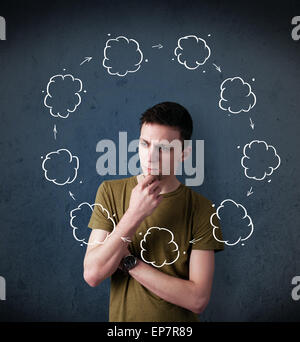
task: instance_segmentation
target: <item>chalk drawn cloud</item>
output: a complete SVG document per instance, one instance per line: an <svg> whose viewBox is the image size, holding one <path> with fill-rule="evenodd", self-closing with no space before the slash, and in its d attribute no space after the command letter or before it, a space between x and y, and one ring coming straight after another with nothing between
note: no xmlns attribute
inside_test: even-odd
<svg viewBox="0 0 300 342"><path fill-rule="evenodd" d="M174 241L174 237L173 233L169 230L165 228L154 227L150 227L147 231L140 243L141 251L141 257L143 261L152 265L157 268L163 267L165 265L170 265L176 262L180 254L177 243Z"/></svg>
<svg viewBox="0 0 300 342"><path fill-rule="evenodd" d="M252 220L244 206L241 205L230 199L225 199L220 205L217 209L216 212L212 214L210 218L210 222L213 227L213 235L215 239L220 242L224 243L229 246L235 245L248 239L252 235L254 228ZM219 227L218 224L222 225L222 232L224 237L227 237L223 240L220 240L217 236ZM216 216L218 220L213 221Z"/></svg>
<svg viewBox="0 0 300 342"><path fill-rule="evenodd" d="M52 182L57 185L61 186L72 183L76 179L79 166L79 159L77 156L73 156L69 150L65 149L60 149L53 152L48 153L42 163L42 168L44 172L45 177L48 181Z"/></svg>
<svg viewBox="0 0 300 342"><path fill-rule="evenodd" d="M251 85L243 80L242 78L238 77L234 77L232 78L228 78L223 81L220 87L221 92L220 95L219 105L220 109L225 110L223 111L228 111L233 114L238 114L242 112L248 112L255 106L256 102L256 97L252 90Z"/></svg>
<svg viewBox="0 0 300 342"><path fill-rule="evenodd" d="M182 37L178 40L177 46L174 51L175 56L177 57L177 61L188 69L193 70L197 69L200 65L204 65L210 56L211 51L205 40L194 35L190 35Z"/></svg>
<svg viewBox="0 0 300 342"><path fill-rule="evenodd" d="M244 146L243 151L243 156L241 160L241 164L244 169L244 173L246 177L252 179L260 181L265 179L268 176L272 175L273 172L280 166L281 160L276 150L272 145L268 145L265 141L254 140Z"/></svg>
<svg viewBox="0 0 300 342"><path fill-rule="evenodd" d="M106 45L104 49L104 54L103 65L107 70L110 75L125 76L129 73L133 73L139 70L141 66L143 59L143 54L137 41L133 39L129 39L123 36L119 36L118 38L112 39L107 40Z"/></svg>
<svg viewBox="0 0 300 342"><path fill-rule="evenodd" d="M47 85L47 93L44 99L44 104L49 110L51 115L55 117L64 118L68 118L70 113L73 113L81 103L81 97L80 93L82 90L82 82L79 78L75 78L73 75L69 74L63 75L59 74L51 77Z"/></svg>
<svg viewBox="0 0 300 342"><path fill-rule="evenodd" d="M86 202L82 202L76 209L71 210L70 215L70 225L73 230L73 236L77 241L83 243L81 244L89 245L104 244L108 237L114 232L116 225L108 210L103 207L102 204L98 203L90 204ZM111 221L113 226L112 232L108 232L104 240L100 241L96 240L91 243L88 242L88 231L87 233L88 220L93 212L96 208L103 213L107 220Z"/></svg>

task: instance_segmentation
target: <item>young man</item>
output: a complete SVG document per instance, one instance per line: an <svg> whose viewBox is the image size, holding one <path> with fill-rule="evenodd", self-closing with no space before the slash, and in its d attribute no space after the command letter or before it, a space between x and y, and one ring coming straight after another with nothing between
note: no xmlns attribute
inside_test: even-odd
<svg viewBox="0 0 300 342"><path fill-rule="evenodd" d="M190 150L188 148L179 150L172 147L171 142L189 140L192 134L193 125L191 117L187 110L177 103L163 102L147 110L140 119L141 127L139 145L139 156L143 173L137 176L102 182L97 192L95 203L101 204L105 210L99 206L95 206L88 226L92 229L84 261L84 278L90 286L96 286L111 275L110 304L109 321L163 321L168 322L177 321L198 321L198 316L205 308L209 302L214 272L214 251L223 250L223 245L213 237L210 216L215 212L210 201L178 181L175 174L177 166L186 159ZM106 211L115 222L115 228L112 221Z"/></svg>

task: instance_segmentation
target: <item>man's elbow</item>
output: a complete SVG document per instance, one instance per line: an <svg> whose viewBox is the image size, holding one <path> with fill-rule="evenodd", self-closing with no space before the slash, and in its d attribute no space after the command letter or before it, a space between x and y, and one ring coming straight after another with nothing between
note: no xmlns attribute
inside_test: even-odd
<svg viewBox="0 0 300 342"><path fill-rule="evenodd" d="M197 298L199 299L195 300L194 307L192 308L192 312L194 312L196 314L201 314L206 308L209 302L209 298Z"/></svg>
<svg viewBox="0 0 300 342"><path fill-rule="evenodd" d="M102 279L99 279L99 276L95 274L96 273L90 270L84 270L84 274L83 275L84 279L89 286L94 287L98 286L102 281Z"/></svg>

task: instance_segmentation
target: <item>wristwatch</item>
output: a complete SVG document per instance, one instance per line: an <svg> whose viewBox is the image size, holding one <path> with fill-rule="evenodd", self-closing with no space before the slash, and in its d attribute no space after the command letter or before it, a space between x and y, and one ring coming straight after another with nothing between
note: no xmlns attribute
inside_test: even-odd
<svg viewBox="0 0 300 342"><path fill-rule="evenodd" d="M129 270L133 269L136 266L137 262L137 258L135 256L131 255L126 255L121 261L121 268L124 272L128 274Z"/></svg>

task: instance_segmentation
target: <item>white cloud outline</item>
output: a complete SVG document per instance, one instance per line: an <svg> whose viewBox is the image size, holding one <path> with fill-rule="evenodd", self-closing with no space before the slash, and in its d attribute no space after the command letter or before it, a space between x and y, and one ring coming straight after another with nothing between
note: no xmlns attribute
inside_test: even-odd
<svg viewBox="0 0 300 342"><path fill-rule="evenodd" d="M43 161L42 165L42 169L43 169L45 174L45 178L49 181L52 182L57 185L62 186L66 184L70 184L76 179L77 175L77 171L79 168L79 159L77 156L73 156L71 152L68 150L64 148L63 148L56 151L50 152L46 155L46 157ZM51 159L49 156L52 154L60 154L61 151L65 151L69 154L70 158L70 163L72 162L73 158L76 160L75 175L71 181L70 180L71 177L67 177L69 178L63 183L60 183L56 182L56 179L52 179L48 178L47 174L47 170L45 167L45 163L46 161Z"/></svg>
<svg viewBox="0 0 300 342"><path fill-rule="evenodd" d="M244 155L241 159L241 165L244 169L244 173L247 178L256 180L260 181L265 179L266 177L271 175L274 171L275 170L279 167L281 163L281 159L273 145L268 145L265 141L259 140L254 140L244 146L243 151L243 155ZM278 164L274 169L271 165L267 168L270 169L270 173L264 172L264 176L262 178L252 177L247 174L247 170L250 169L244 165L244 160L246 159L250 159L245 152L247 147L249 147L251 150L251 145L254 143L264 143L266 147L266 151L268 151L268 149L272 149L274 153L275 157L279 158L278 159Z"/></svg>
<svg viewBox="0 0 300 342"><path fill-rule="evenodd" d="M230 199L226 199L224 200L223 200L218 208L217 208L216 212L211 215L210 219L210 223L213 227L213 235L216 241L223 243L224 243L229 246L231 246L235 245L241 241L244 241L248 239L252 234L254 230L254 228L252 220L250 216L248 214L247 216L247 211L244 206L235 202L234 200ZM224 207L224 203L226 202L232 202L236 207L244 209L243 210L245 215L242 218L243 221L246 217L247 218L249 219L249 223L248 226L251 226L251 230L249 235L245 238L243 238L239 237L239 238L236 242L232 243L227 242L230 240L221 240L216 237L215 231L216 229L220 229L219 227L214 225L213 222L213 217L216 215L219 220L221 220L219 214L220 209Z"/></svg>
<svg viewBox="0 0 300 342"><path fill-rule="evenodd" d="M82 81L78 78L74 78L74 76L70 74L64 74L66 75L58 74L51 77L47 85L47 94L44 99L44 104L46 107L50 109L50 113L53 117L68 118L69 114L74 112L80 104L81 102L81 97L79 94L82 90L83 86L82 85ZM73 110L67 109L68 114L67 112L66 116L62 115L59 113L54 114L52 110L53 108L53 106L51 106L47 105L47 98L52 98L52 97L49 91L49 87L51 83L55 83L55 80L53 80L57 77L61 77L64 81L64 78L69 77L71 77L73 82L75 81L79 81L80 85L80 86L79 90L74 94L78 96L78 102L75 106Z"/></svg>
<svg viewBox="0 0 300 342"><path fill-rule="evenodd" d="M157 268L163 267L165 265L170 265L176 262L178 259L180 255L180 252L179 252L177 243L174 241L174 237L173 233L169 230L165 228L155 227L154 226L149 228L143 238L140 242L141 252L141 257L143 261ZM164 230L170 233L171 237L171 240L167 243L169 244L173 243L175 245L175 249L171 251L174 252L178 251L177 256L172 262L167 262L167 260L165 259L161 266L155 264L157 263L154 261L149 261L144 258L143 254L146 250L143 246L143 242L146 242L146 237L152 233L149 231L153 230L151 229Z"/></svg>
<svg viewBox="0 0 300 342"><path fill-rule="evenodd" d="M116 226L115 222L111 216L110 215L109 211L103 207L100 203L89 204L88 202L82 202L78 207L70 211L70 225L73 229L73 236L77 241L89 246L99 244L104 244L105 242L108 238L115 230ZM103 241L99 241L97 240L92 243L85 242L85 238L81 239L79 239L76 235L76 230L81 228L79 228L73 225L73 221L76 217L77 216L72 214L80 209L81 211L81 206L84 206L82 205L87 205L91 210L93 212L95 206L99 206L101 208L102 212L106 212L107 218L109 221L110 219L113 224L113 230L109 233L108 231L104 240Z"/></svg>
<svg viewBox="0 0 300 342"><path fill-rule="evenodd" d="M252 91L251 85L243 80L241 77L234 77L232 78L228 78L224 80L221 84L220 89L221 90L219 104L219 108L225 111L229 110L228 111L233 114L238 114L242 112L248 112L255 106L256 102L256 96ZM221 105L222 101L227 102L229 101L224 98L223 97L223 93L226 88L227 87L223 87L225 82L229 81L231 82L236 79L239 79L242 83L243 85L247 85L248 87L249 92L248 93L245 97L249 97L249 96L253 95L254 101L253 105L249 104L249 105L248 109L242 109L238 111L233 111L230 106L227 108L225 108Z"/></svg>
<svg viewBox="0 0 300 342"><path fill-rule="evenodd" d="M187 69L192 70L193 70L197 69L200 65L204 65L209 58L211 54L211 51L205 40L194 35L190 35L186 36L179 38L177 44L178 46L175 48L174 53L177 58L177 60L180 64L184 65ZM188 39L190 38L195 38L198 44L199 39L200 40L204 43L204 48L205 50L208 49L208 55L201 64L197 61L195 61L196 63L196 67L189 67L186 62L187 61L182 62L180 59L182 52L180 53L179 54L178 50L182 51L184 50L181 45L181 40L184 39Z"/></svg>
<svg viewBox="0 0 300 342"><path fill-rule="evenodd" d="M140 49L139 43L134 39L128 39L127 37L123 36L119 36L116 38L107 40L106 45L104 49L104 58L102 63L103 67L107 69L108 73L111 75L116 75L122 77L127 75L127 73L133 73L139 70L141 66L141 64L143 60L143 54L141 50ZM108 45L110 41L115 41L119 42L119 40L117 40L121 38L126 40L129 45L130 41L134 42L137 46L136 53L137 51L140 55L140 61L137 63L133 65L138 67L134 70L128 70L124 73L126 74L121 74L118 72L112 72L109 70L113 68L105 65L105 63L108 59L109 62L109 58L107 58L106 53L107 48L111 48L112 47Z"/></svg>

